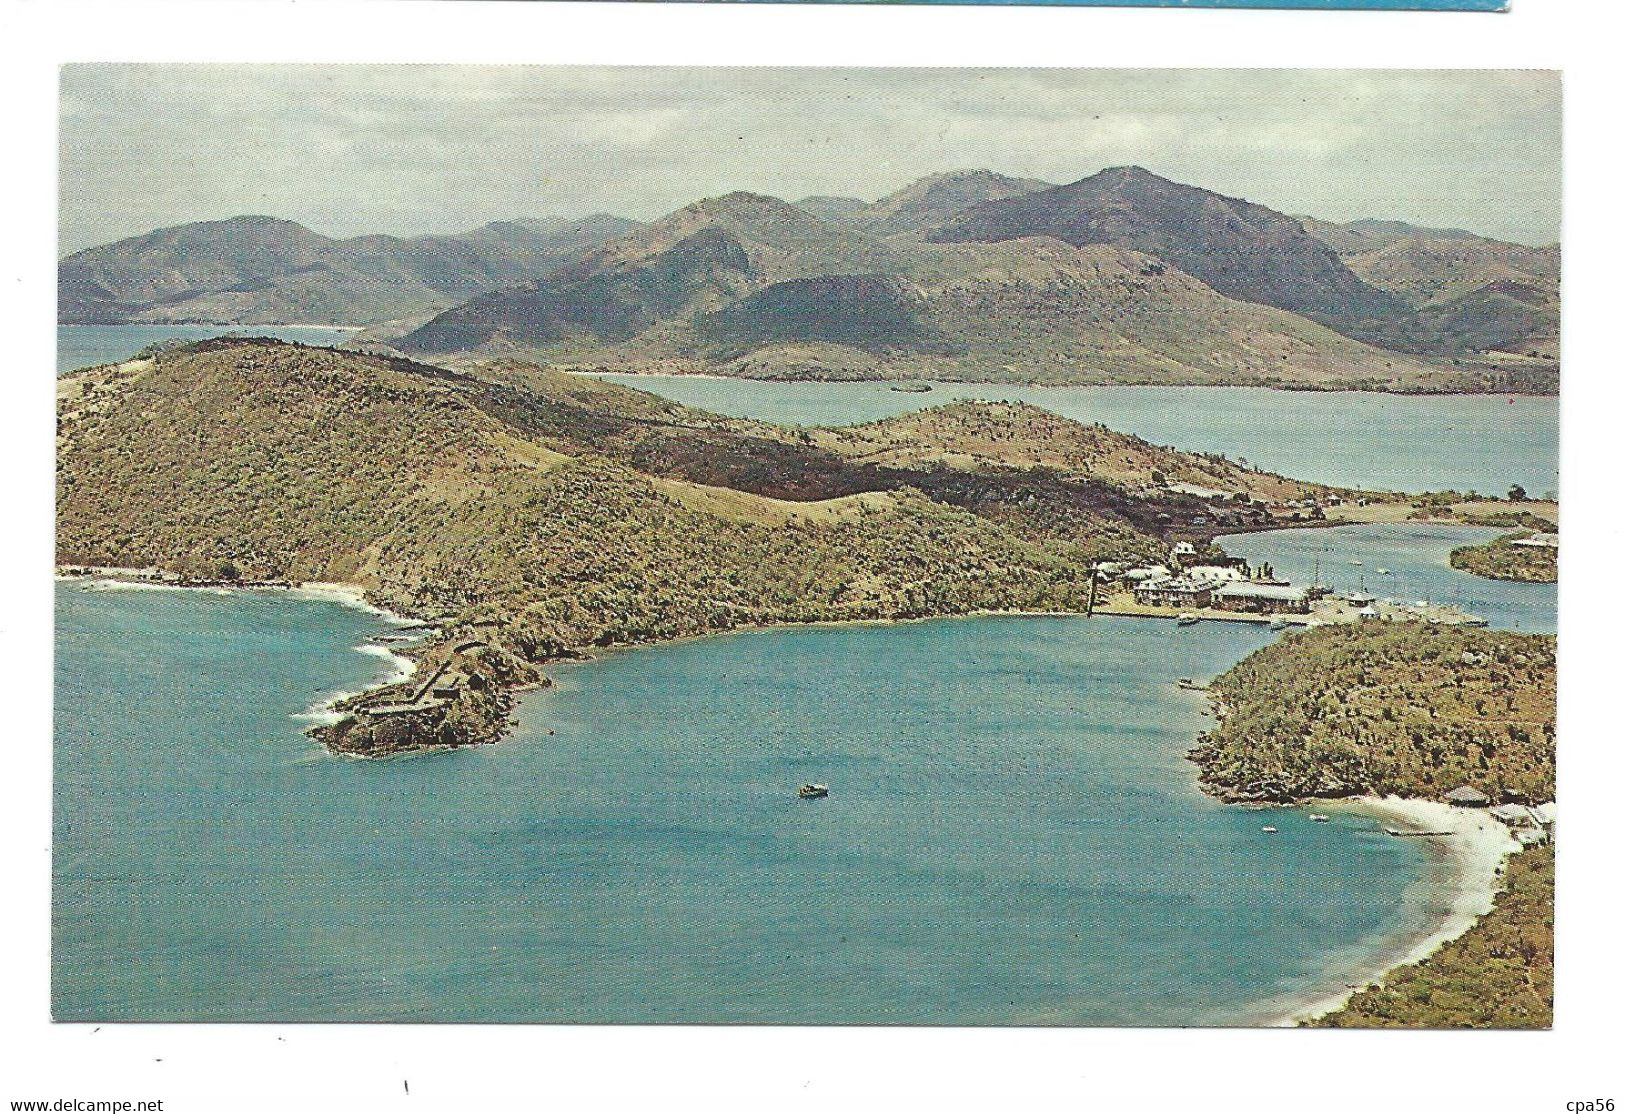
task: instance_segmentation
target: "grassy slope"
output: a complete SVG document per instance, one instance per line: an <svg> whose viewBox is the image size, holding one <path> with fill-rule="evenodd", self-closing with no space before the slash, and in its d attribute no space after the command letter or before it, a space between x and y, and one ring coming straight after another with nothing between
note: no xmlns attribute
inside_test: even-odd
<svg viewBox="0 0 1625 1114"><path fill-rule="evenodd" d="M1314 629L1287 637L1251 655L1212 683L1224 706L1221 721L1192 753L1210 790L1229 798L1280 800L1373 793L1438 799L1460 784L1473 784L1495 799L1550 800L1555 793L1555 640L1549 636L1411 623L1378 623Z"/></svg>
<svg viewBox="0 0 1625 1114"><path fill-rule="evenodd" d="M1493 910L1461 937L1442 946L1425 960L1390 972L1380 985L1356 993L1345 1007L1312 1023L1327 1028L1549 1028L1552 1021L1554 936L1555 858L1552 846L1524 850L1508 861L1503 889Z"/></svg>
<svg viewBox="0 0 1625 1114"><path fill-rule="evenodd" d="M867 461L901 465L939 464L970 469L992 465L1051 469L1129 488L1151 486L1161 479L1231 492L1244 492L1258 499L1299 499L1331 493L1333 489L1242 467L1224 457L1183 452L1150 444L1141 438L1070 420L1031 404L961 402L916 411L881 421L829 432L839 452Z"/></svg>
<svg viewBox="0 0 1625 1114"><path fill-rule="evenodd" d="M820 444L829 436L729 421L606 384L510 367L494 383L420 365L271 342L215 341L125 365L75 373L59 385L58 560L70 564L158 566L196 578L351 581L366 585L377 602L443 621L445 639L417 652L432 666L447 658L449 645L475 634L492 644L487 662L458 664L492 683L473 705L458 741L494 738L507 705L486 696L535 679L532 662L596 647L652 641L752 624L825 619L901 618L992 610L1079 610L1085 605L1089 558L1103 552L1153 554L1165 544L1118 513L1146 510L1118 488L981 459L966 468L888 468L865 464Z"/></svg>
<svg viewBox="0 0 1625 1114"><path fill-rule="evenodd" d="M1421 390L1480 389L1485 385L1469 371L1367 346L1290 312L1224 297L1204 284L1149 256L1105 245L1078 248L1044 237L989 244L926 245L908 239L890 242L902 270L921 292L919 330L931 343L912 345L901 331L885 345L847 345L811 332L798 340L763 322L754 337L747 322L730 320L728 345L714 343L705 322L670 321L621 344L562 343L533 352L538 358L565 364L679 372L704 372L772 379L909 379L1037 383L1240 384L1342 389ZM822 299L804 307L810 317L829 313Z"/></svg>

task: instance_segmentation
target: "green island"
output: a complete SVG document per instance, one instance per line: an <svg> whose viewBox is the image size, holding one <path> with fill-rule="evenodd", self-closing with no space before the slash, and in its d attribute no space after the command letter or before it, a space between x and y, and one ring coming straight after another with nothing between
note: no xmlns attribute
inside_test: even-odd
<svg viewBox="0 0 1625 1114"><path fill-rule="evenodd" d="M1211 683L1222 717L1191 753L1207 790L1227 800L1280 802L1371 794L1438 800L1462 785L1472 785L1495 803L1549 801L1555 794L1555 637L1404 621L1320 627L1287 636L1249 656Z"/></svg>
<svg viewBox="0 0 1625 1114"><path fill-rule="evenodd" d="M1543 583L1556 583L1558 575L1558 552L1555 536L1526 530L1502 536L1482 544L1459 547L1450 553L1450 563L1454 567L1479 576L1502 580ZM1546 537L1552 538L1550 544L1542 544Z"/></svg>

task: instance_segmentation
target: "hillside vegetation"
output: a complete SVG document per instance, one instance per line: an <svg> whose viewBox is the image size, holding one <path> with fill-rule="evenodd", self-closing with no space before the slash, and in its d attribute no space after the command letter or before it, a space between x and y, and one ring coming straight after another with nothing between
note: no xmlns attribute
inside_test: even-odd
<svg viewBox="0 0 1625 1114"><path fill-rule="evenodd" d="M748 625L815 620L896 619L992 610L1080 610L1086 607L1091 559L1160 557L1169 534L1209 508L1199 500L1147 498L1139 488L1157 470L1265 493L1296 486L1214 457L1190 457L1030 408L961 403L851 430L797 430L723 418L610 384L514 363L494 364L476 376L401 360L268 341L220 338L65 377L59 385L58 559L63 565L156 567L192 580L249 583L334 580L363 584L375 602L436 623L440 635L418 650L419 676L354 704L421 700L420 680L442 666L468 683L453 706L380 724L357 717L323 733L335 747L367 754L498 738L515 686L537 682L536 664L552 658Z"/></svg>
<svg viewBox="0 0 1625 1114"><path fill-rule="evenodd" d="M1389 972L1378 986L1358 991L1343 1008L1310 1023L1321 1028L1545 1028L1551 1027L1554 979L1555 853L1549 845L1528 849L1508 859L1502 890L1493 909L1462 936L1445 944L1421 962Z"/></svg>
<svg viewBox="0 0 1625 1114"><path fill-rule="evenodd" d="M1550 636L1418 623L1382 622L1317 628L1289 636L1248 656L1210 686L1222 703L1220 722L1191 753L1206 787L1224 799L1280 801L1374 793L1438 799L1459 785L1473 785L1495 801L1545 802L1555 796L1555 639Z"/></svg>
<svg viewBox="0 0 1625 1114"><path fill-rule="evenodd" d="M335 240L293 222L258 215L183 225L76 252L58 264L59 318L64 323L118 323L123 322L265 324L300 323L363 325L454 305L480 293L540 277L599 243L624 235L637 223L602 214L573 221L498 221L459 235L403 238L378 235Z"/></svg>
<svg viewBox="0 0 1625 1114"><path fill-rule="evenodd" d="M1386 341L1410 351L1432 351L1456 355L1485 352L1555 361L1559 351L1561 251L1556 245L1538 247L1495 240L1456 229L1422 228L1395 221L1357 221L1344 225L1304 218L1305 229L1333 248L1353 272L1370 284L1403 298L1415 312L1396 320L1388 329Z"/></svg>

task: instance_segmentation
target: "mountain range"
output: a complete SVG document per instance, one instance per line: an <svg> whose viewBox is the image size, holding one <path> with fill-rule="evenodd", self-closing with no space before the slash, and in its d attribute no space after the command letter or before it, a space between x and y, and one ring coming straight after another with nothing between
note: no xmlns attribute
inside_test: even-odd
<svg viewBox="0 0 1625 1114"><path fill-rule="evenodd" d="M1286 214L1130 167L1117 167L1062 186L975 170L929 176L874 202L825 195L789 202L743 191L695 202L648 224L602 215L571 222L500 221L460 236L331 240L290 222L251 218L168 229L67 257L59 272L62 321L209 321L242 325L288 322L366 325L365 343L444 362L518 355L559 366L818 379L932 378L979 381L1191 383L1397 390L1556 390L1560 251L1387 221L1340 224Z"/></svg>
<svg viewBox="0 0 1625 1114"><path fill-rule="evenodd" d="M58 264L59 320L63 323L176 323L364 325L450 307L486 291L544 276L582 251L629 232L638 222L600 214L576 220L494 222L460 235L401 238L376 234L335 241L292 221L257 215L182 225L74 253Z"/></svg>

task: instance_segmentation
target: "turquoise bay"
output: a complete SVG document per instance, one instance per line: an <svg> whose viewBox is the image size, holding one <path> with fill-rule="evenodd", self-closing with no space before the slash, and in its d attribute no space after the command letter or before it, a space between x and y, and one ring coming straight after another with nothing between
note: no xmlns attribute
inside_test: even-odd
<svg viewBox="0 0 1625 1114"><path fill-rule="evenodd" d="M525 697L517 731L503 745L380 764L335 759L301 734L307 708L380 679L389 668L370 641L387 622L333 602L274 592L105 591L70 582L57 586L53 1009L60 1019L1229 1024L1263 1021L1379 968L1433 922L1437 864L1353 813L1316 825L1295 809L1259 815L1201 795L1184 754L1205 724L1201 701L1174 682L1218 673L1276 635L1248 625L1072 617L982 617L907 624L762 630L623 653L555 669L557 687ZM786 384L636 376L625 382L723 412L812 424L858 422L959 397L1027 398L1065 414L1314 479L1395 489L1557 487L1555 399L1284 394L1221 388L1014 388L959 385L915 396L874 384ZM1289 576L1396 598L1455 602L1506 629L1555 630L1556 586L1481 581L1448 567L1449 549L1495 531L1404 523L1223 538L1227 548ZM67 330L75 365L123 359L159 336ZM827 801L801 802L793 790L808 779L831 784Z"/></svg>
<svg viewBox="0 0 1625 1114"><path fill-rule="evenodd" d="M386 624L334 603L268 592L97 591L69 583L58 587L54 1013L64 1019L1220 1024L1265 1020L1329 987L1365 977L1434 916L1422 849L1353 814L1320 826L1295 809L1259 815L1202 796L1184 752L1207 721L1177 678L1212 676L1274 636L1257 627L1096 618L990 617L892 625L780 628L642 649L556 669L557 688L526 697L515 736L499 746L381 764L333 759L300 734L299 713L337 688L360 688L388 667L354 650ZM1371 539L1398 573L1436 575L1437 537ZM1539 626L1551 603L1500 584L1487 589L1505 625ZM1244 539L1279 565L1308 555L1290 532ZM799 802L793 789L807 779L831 784L827 801Z"/></svg>

